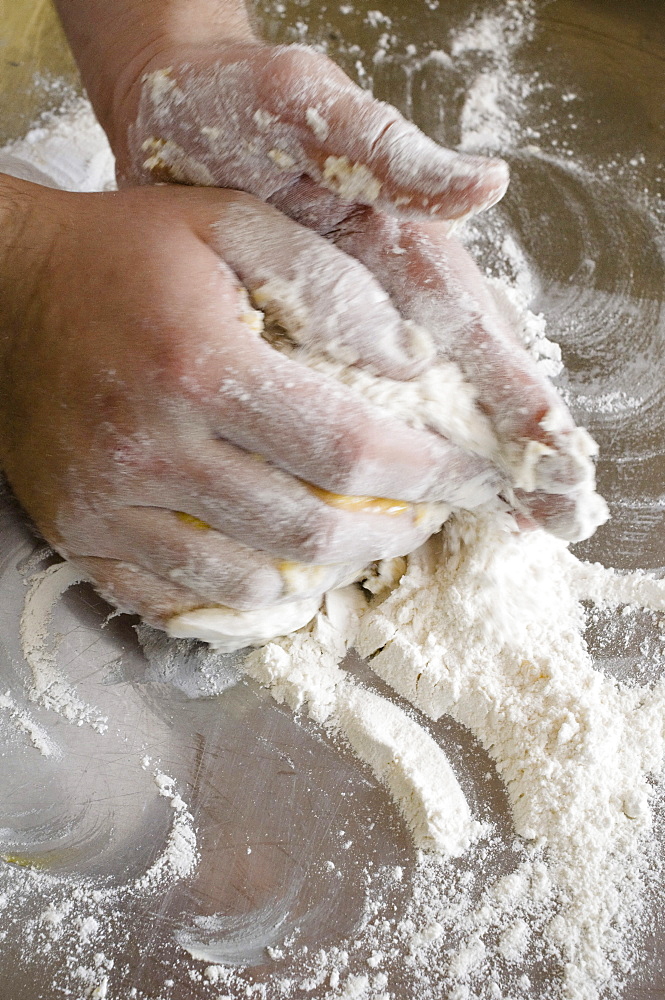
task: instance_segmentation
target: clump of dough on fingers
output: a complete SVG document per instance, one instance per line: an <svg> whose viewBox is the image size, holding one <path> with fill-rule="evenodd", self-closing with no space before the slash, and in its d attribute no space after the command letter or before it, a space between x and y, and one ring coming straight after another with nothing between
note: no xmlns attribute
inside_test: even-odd
<svg viewBox="0 0 665 1000"><path fill-rule="evenodd" d="M526 435L502 441L500 427L478 403L479 391L465 379L462 367L453 360L438 361L406 381L400 381L345 362L345 350L331 337L322 349L304 342L298 331L309 326L303 283L294 282L284 286L268 282L252 291L252 300L266 311L246 307L242 318L270 341L276 349L337 381L416 428L434 430L449 441L495 464L505 472L501 494L483 495L483 487L474 498L472 480L467 482L458 509L497 513L497 521L504 529L511 520L505 515L510 512L520 527L538 528L542 525L555 536L575 542L590 536L608 517L605 501L596 493L593 461L598 449L585 429L577 427L551 384L538 385L551 405L536 427L537 438ZM320 609L326 590L313 594L307 596L262 609L201 608L179 614L166 624L170 636L202 639L225 653L248 646L257 646L307 625ZM330 506L357 513L402 515L406 512L427 522L434 534L455 510L455 504L411 504L392 499L336 494L311 486L310 490ZM346 568L337 588L361 580L370 592L381 563ZM296 590L303 591L327 567L301 567ZM516 318L510 313L500 318L503 325Z"/></svg>

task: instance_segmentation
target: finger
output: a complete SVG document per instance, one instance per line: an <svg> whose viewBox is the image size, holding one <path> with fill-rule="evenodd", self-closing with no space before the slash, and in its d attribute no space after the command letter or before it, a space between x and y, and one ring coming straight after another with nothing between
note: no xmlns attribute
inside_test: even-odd
<svg viewBox="0 0 665 1000"><path fill-rule="evenodd" d="M223 222L209 230L210 244L234 271L248 291L255 306L263 312L268 329L285 331L292 343L323 352L341 362L369 368L376 374L407 380L430 364L435 354L433 342L426 332L403 320L378 282L364 266L312 232L286 218L274 208L240 194L231 196L225 208Z"/></svg>
<svg viewBox="0 0 665 1000"><path fill-rule="evenodd" d="M400 227L388 220L367 217L352 231L342 232L337 245L358 258L379 277L402 314L429 329L443 356L454 360L477 392L477 403L491 419L501 448L498 458L518 488L559 493L593 483L592 457L594 446L584 431L577 427L551 382L540 374L511 327L516 318L501 309L469 254L458 242L440 233L437 226L404 224Z"/></svg>
<svg viewBox="0 0 665 1000"><path fill-rule="evenodd" d="M210 363L205 373L205 387L189 386L198 411L207 415L212 433L251 454L259 455L291 475L333 493L356 496L385 497L414 502L439 501L473 510L499 491L503 479L490 463L467 452L429 431L411 428L336 380L278 353L260 338L248 340L246 351L239 348L248 331L238 322L237 340L232 325L228 331L236 345L228 368L221 357L219 367Z"/></svg>
<svg viewBox="0 0 665 1000"><path fill-rule="evenodd" d="M341 566L340 573L351 563L358 569L377 559L403 554L416 548L444 521L448 511L447 505L433 504L421 505L336 494L314 488L253 454L249 454L221 440L191 443L186 452L176 452L174 465L163 473L160 483L161 502L172 509L185 511L231 539L278 559L318 566Z"/></svg>
<svg viewBox="0 0 665 1000"><path fill-rule="evenodd" d="M221 604L240 610L263 608L276 603L320 594L355 576L362 567L343 564L333 566L309 565L273 558L223 535L201 520L187 513L148 507L132 507L119 512L106 522L100 554L112 554L116 560L135 563L166 581L193 592L200 603Z"/></svg>
<svg viewBox="0 0 665 1000"><path fill-rule="evenodd" d="M306 176L301 176L291 184L281 188L269 198L269 203L293 220L322 236L330 237L343 225L350 228L354 219L361 219L373 210L362 206L350 205Z"/></svg>
<svg viewBox="0 0 665 1000"><path fill-rule="evenodd" d="M123 612L138 614L146 622L158 628L166 629L172 637L199 638L209 642L224 651L231 651L287 634L304 625L316 614L320 601L316 598L294 601L261 611L238 611L225 607L202 607L196 595L187 589L165 581L142 567L132 563L109 559L88 557L75 559L74 564L86 574L102 597Z"/></svg>
<svg viewBox="0 0 665 1000"><path fill-rule="evenodd" d="M195 70L188 64L172 69L161 68L145 75L136 124L129 131L130 156L136 167L120 166L120 175L133 180L171 181L244 190L264 200L303 174L349 203L371 205L405 217L456 219L491 206L505 193L509 171L502 161L464 155L440 147L402 117L393 107L379 102L353 83L330 59L302 46L234 45L203 67L199 58Z"/></svg>
<svg viewBox="0 0 665 1000"><path fill-rule="evenodd" d="M528 493L519 490L514 493L512 499L519 526L526 529L541 527L557 537L573 543L582 541L590 537L598 526L606 522L610 515L604 499L591 490L573 490L567 495L554 495L539 491Z"/></svg>
<svg viewBox="0 0 665 1000"><path fill-rule="evenodd" d="M264 132L274 140L274 149L283 153L286 162L292 161L298 169L348 202L370 205L405 216L438 217L452 220L489 207L502 197L508 184L508 168L503 161L459 154L438 146L391 106L375 100L368 92L356 86L332 61L302 46L276 47L263 55L257 68L256 96L272 121L264 117Z"/></svg>
<svg viewBox="0 0 665 1000"><path fill-rule="evenodd" d="M159 577L135 563L101 557L74 557L70 561L88 576L93 585L100 595L121 612L140 615L146 622L160 628L172 617L184 611L200 607L201 600L194 592Z"/></svg>

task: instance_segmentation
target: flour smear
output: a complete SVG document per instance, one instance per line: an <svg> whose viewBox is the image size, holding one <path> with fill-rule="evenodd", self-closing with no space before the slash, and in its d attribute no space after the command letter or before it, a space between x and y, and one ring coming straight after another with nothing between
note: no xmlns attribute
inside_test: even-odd
<svg viewBox="0 0 665 1000"><path fill-rule="evenodd" d="M355 936L312 954L290 937L268 952L274 968L265 982L240 967L203 963L181 934L181 945L192 954L189 978L192 996L284 998L311 996L321 1000L503 1000L524 997L552 1000L593 1000L620 995L637 959L650 888L662 880L658 831L665 759L665 680L625 682L600 669L588 649L588 629L598 615L626 625L646 614L652 631L664 638L665 580L644 572L623 573L578 560L563 541L540 532L518 535L499 511L479 514L456 514L418 553L374 567L360 583L329 595L313 622L292 635L251 651L244 660L245 671L296 712L305 712L369 766L399 806L418 855L400 913L383 905L390 885L402 884L401 868L369 875L366 912ZM44 873L14 871L11 891L0 897L0 907L11 907L11 894L41 893L45 906L31 933L36 952L67 936L70 959L60 985L83 996L129 1000L140 992L114 992L114 966L99 941L118 934L124 892L149 893L186 879L196 869L197 839L191 813L170 778L147 759L141 765L153 771L157 792L174 810L171 831L162 853L146 873L122 889L101 893L82 882L74 889ZM470 66L459 122L463 150L503 152L533 140L518 113L539 83L515 70L512 56L533 32L534 6L508 0L471 19L451 36L447 47L425 57L440 67ZM81 101L0 153L0 168L77 191L112 187L112 157L88 106ZM27 597L23 641L34 679L32 698L77 724L91 723L102 739L106 723L67 686L48 644L49 606L77 577L66 567L55 567L34 581ZM527 310L537 284L514 232L491 222L505 264L496 293L513 304L526 346L550 376L561 370L559 349L545 337L544 321ZM443 717L450 717L471 733L504 784L506 814L482 822L465 789L458 760L448 759L432 734ZM7 692L0 704L11 725L45 755L50 744ZM390 60L391 18L372 10L368 23L381 32L373 65ZM362 683L353 671L353 648L370 666ZM215 654L207 652L204 669L215 675ZM614 397L605 395L601 403L611 414ZM228 660L218 657L220 677Z"/></svg>

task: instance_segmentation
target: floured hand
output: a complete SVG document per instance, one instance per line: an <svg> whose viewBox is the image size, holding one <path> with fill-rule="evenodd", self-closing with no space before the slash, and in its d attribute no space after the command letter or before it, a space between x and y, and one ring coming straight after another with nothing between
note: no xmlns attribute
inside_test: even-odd
<svg viewBox="0 0 665 1000"><path fill-rule="evenodd" d="M606 508L593 491L593 443L576 425L553 387L538 371L511 331L511 317L502 312L471 258L449 234L451 221L486 208L501 197L507 184L507 170L501 161L462 156L439 147L392 109L356 86L327 58L302 46L272 47L256 42L160 50L119 102L115 131L120 180L136 182L166 181L240 188L271 202L292 218L330 238L374 273L404 317L432 336L438 357L456 362L477 392L478 404L493 424L499 446L493 455L510 485L505 494L523 525L541 525L572 541L587 536L606 518ZM273 289L270 305L279 314L289 311L289 288ZM371 349L368 343L361 363L371 365Z"/></svg>
<svg viewBox="0 0 665 1000"><path fill-rule="evenodd" d="M515 333L519 320L511 304L502 300L486 281L465 248L438 223L403 222L375 213L361 211L326 234L334 243L359 260L379 279L404 318L427 330L436 343L438 358L455 361L476 392L477 404L490 421L497 439L495 448L487 453L502 471L510 485L505 494L523 527L541 526L567 540L578 541L590 536L608 517L606 503L595 493L595 444L585 430L577 427L566 405L548 378L541 374Z"/></svg>
<svg viewBox="0 0 665 1000"><path fill-rule="evenodd" d="M124 96L118 97L114 131L119 180L136 184L163 180L243 189L267 201L305 177L322 186L346 203L370 205L400 214L454 219L493 205L505 192L509 173L501 161L457 154L434 143L390 106L378 101L356 85L330 59L304 46L271 46L256 42L164 49L151 60Z"/></svg>
<svg viewBox="0 0 665 1000"><path fill-rule="evenodd" d="M54 547L82 568L114 603L160 625L180 611L219 604L246 610L303 599L343 582L369 561L414 550L446 516L441 503L471 507L489 500L503 485L495 469L433 433L414 429L367 404L350 390L278 353L260 336L244 288L262 288L267 272L288 283L296 247L309 267L301 335L308 344L327 344L326 310L336 316L334 328L342 346L362 361L371 344L371 368L404 378L423 365L421 343L414 354L414 335L364 266L263 203L234 192L167 187L78 196L3 178L0 193L13 222L3 265L0 443L2 466L19 500ZM369 312L362 310L368 294L374 304Z"/></svg>

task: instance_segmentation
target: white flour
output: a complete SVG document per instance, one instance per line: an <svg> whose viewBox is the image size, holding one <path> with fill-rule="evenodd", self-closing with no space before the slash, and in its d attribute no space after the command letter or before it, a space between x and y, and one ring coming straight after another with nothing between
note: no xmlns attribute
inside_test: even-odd
<svg viewBox="0 0 665 1000"><path fill-rule="evenodd" d="M405 728L392 743L363 725L357 707L349 734L347 717L335 701L337 687L329 678L351 639L377 675L432 720L448 713L468 728L489 752L507 788L516 833L533 847L508 881L491 881L480 905L461 916L447 898L436 912L438 923L466 929L466 938L451 955L445 934L441 940L450 982L479 986L499 956L518 961L526 948L558 955L563 970L561 996L574 1000L591 1000L599 995L623 960L625 935L639 908L651 823L651 779L662 775L665 732L665 680L653 688L620 684L595 669L585 644L582 599L665 611L665 582L637 572L628 576L578 562L561 541L539 533L519 535L504 530L494 517L460 516L411 558L399 585L331 638L329 619L322 615L311 628L250 655L247 670L295 709L305 705L316 720L328 719L387 784L421 845L430 822L430 846L451 849L435 832L451 792L447 788L438 803L421 802L416 822L412 783L438 767L439 747L422 744L415 760L407 752L416 745ZM425 875L420 898L431 909L431 887ZM546 912L545 921L523 919L530 910ZM385 757L375 766L378 745ZM533 892L537 876L542 900Z"/></svg>
<svg viewBox="0 0 665 1000"><path fill-rule="evenodd" d="M184 879L194 871L198 859L197 840L192 816L186 803L176 790L175 779L157 769L153 775L159 794L169 801L174 814L172 826L163 852L141 878L133 884L132 891L140 891L154 887L174 879ZM148 759L144 759L143 764L146 769L150 766Z"/></svg>
<svg viewBox="0 0 665 1000"><path fill-rule="evenodd" d="M495 11L484 12L453 37L450 52L456 64L481 59L484 63L467 88L460 116L461 148L469 152L505 151L522 138L519 123L519 112L535 81L535 76L526 78L517 71L513 61L513 54L533 33L534 6L531 0L510 0Z"/></svg>
<svg viewBox="0 0 665 1000"><path fill-rule="evenodd" d="M305 708L318 723L326 723L351 746L359 758L369 765L400 807L417 846L455 856L464 852L481 833L481 824L473 820L454 773L441 749L414 720L384 698L363 688L338 666L351 644L362 612L357 604L345 621L337 620L342 630L335 628L328 613L321 613L310 627L250 655L245 661L244 670L268 688L278 702L285 702L294 710ZM338 602L343 594L332 595Z"/></svg>
<svg viewBox="0 0 665 1000"><path fill-rule="evenodd" d="M13 699L9 691L0 696L0 708L6 712L11 722L18 731L24 733L29 739L32 745L45 757L51 757L60 753L45 730L30 717L29 713L22 711Z"/></svg>
<svg viewBox="0 0 665 1000"><path fill-rule="evenodd" d="M3 866L3 891L0 895L2 919L0 946L19 922L22 955L28 969L32 960L47 963L52 953L65 955L63 961L57 964L48 985L48 996L74 996L83 1000L128 1000L139 995L135 989L119 995L109 985L114 968L125 963L124 949L131 943L127 933L127 914L132 901L144 899L158 907L168 887L193 873L198 860L198 844L193 819L186 804L178 793L174 779L144 758L140 766L152 772L157 794L168 801L173 812L171 827L164 846L150 867L140 876L131 879L121 870L119 879L85 878L43 870L38 860L4 855L2 860L13 862ZM26 897L31 903L27 915L24 906ZM113 947L120 943L120 952Z"/></svg>
<svg viewBox="0 0 665 1000"><path fill-rule="evenodd" d="M493 1000L536 995L558 1000L592 1000L616 992L631 965L631 932L644 907L645 884L654 873L653 811L665 753L665 684L622 684L596 668L585 644L586 603L618 609L628 618L645 608L662 624L665 582L645 573L624 574L578 561L561 541L540 533L515 535L498 515L461 516L399 567L396 580L386 566L384 586L374 581L328 597L324 609L307 628L250 654L244 669L295 711L302 710L346 740L390 790L423 854L419 858L410 900L397 918L371 905L357 939L305 956L290 941L274 951L275 962L291 958L296 972L279 965L269 984L253 984L248 974L214 964L192 974L192 990L218 988L216 996L313 997L322 1000L442 1000ZM484 55L493 58L471 81L461 115L462 143L468 149L505 147L516 139L513 111L531 85L512 71L511 50L529 35L531 5L510 2L458 32L449 48L453 62ZM476 819L442 750L410 714L358 682L341 664L352 644L367 658L375 674L431 721L451 715L481 743L505 784L515 837L507 852L498 833ZM113 182L108 155L89 111L83 106L13 147L0 163L8 171L19 161L47 172L49 159L70 143L86 142L86 166L67 165L54 181L68 188L104 187ZM74 721L104 725L66 684L47 645L48 611L59 590L77 579L62 566L37 582L25 606L24 643L35 680L34 697ZM141 891L188 876L197 862L192 816L169 778L157 771L154 780L175 811L171 832L161 857L132 887ZM518 280L498 290L513 297L532 294L531 276L519 247L508 233L502 249ZM110 968L103 955L76 973L87 996L109 997ZM93 938L109 899L78 898L81 940ZM532 316L525 334L550 371L557 368L557 350L543 338L542 323ZM42 925L54 939L69 913L67 901L45 908ZM23 727L10 698L0 704Z"/></svg>
<svg viewBox="0 0 665 1000"><path fill-rule="evenodd" d="M29 693L31 700L60 713L71 722L78 725L87 724L100 733L106 732L108 721L91 706L84 703L59 670L55 651L49 647L51 612L56 602L63 592L83 579L78 571L67 562L52 566L32 577L25 601L20 626L22 647L25 658L32 671L33 685Z"/></svg>
<svg viewBox="0 0 665 1000"><path fill-rule="evenodd" d="M7 145L0 152L0 170L26 180L72 191L93 191L108 190L115 187L114 159L104 133L97 121L88 102L82 99L70 101L68 108L61 114L49 114L23 138Z"/></svg>

